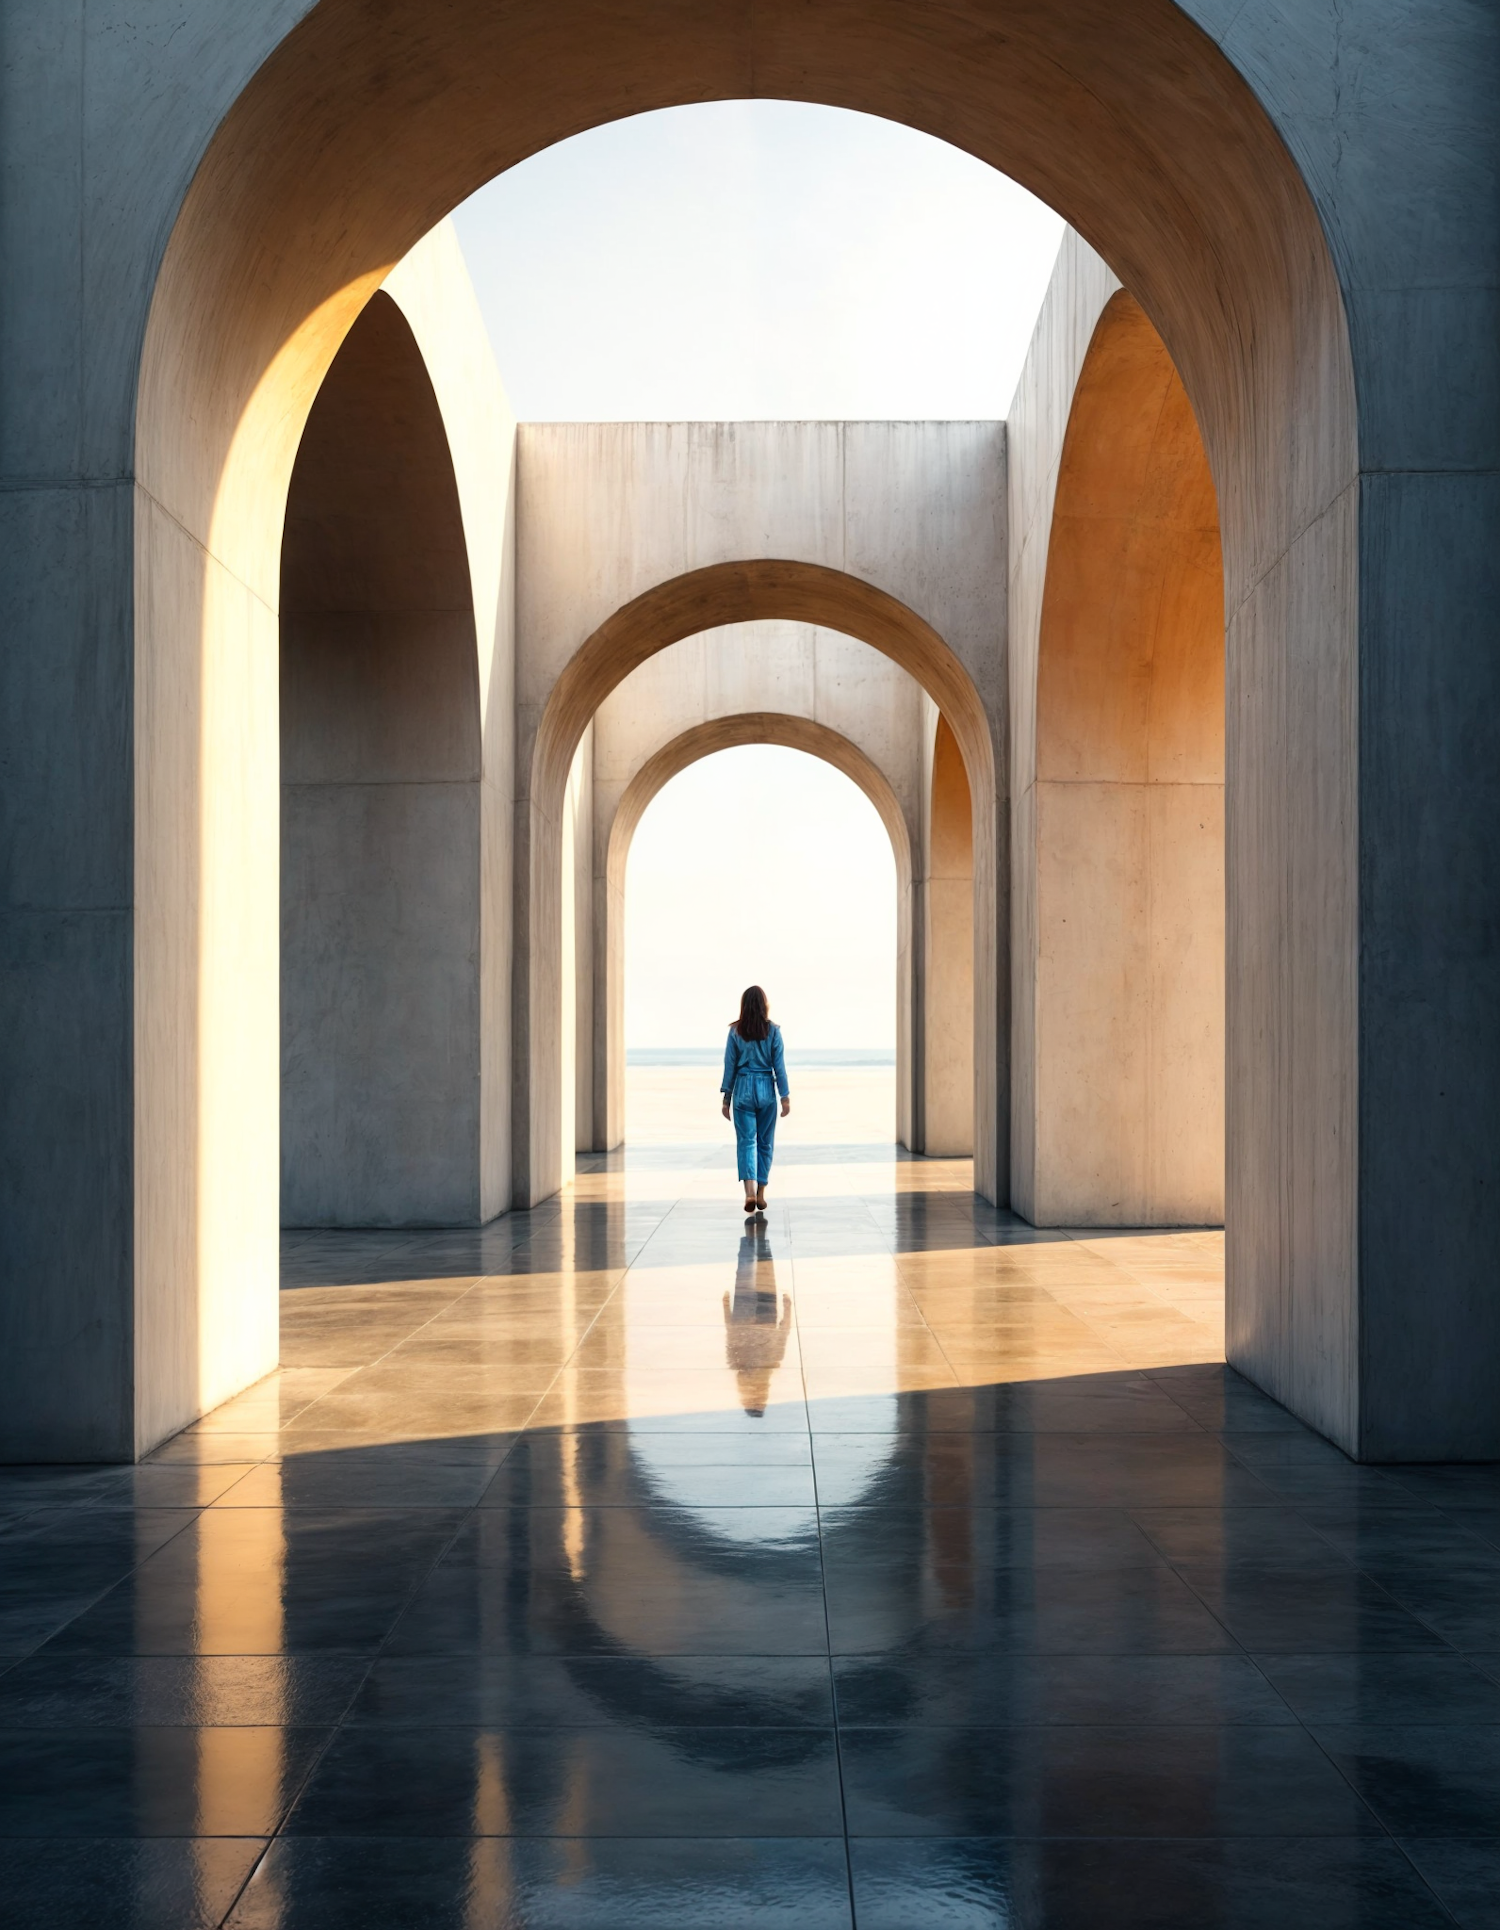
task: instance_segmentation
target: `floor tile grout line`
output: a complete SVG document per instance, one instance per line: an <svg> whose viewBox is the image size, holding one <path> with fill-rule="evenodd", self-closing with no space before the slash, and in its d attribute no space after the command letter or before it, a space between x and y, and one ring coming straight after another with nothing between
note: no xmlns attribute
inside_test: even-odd
<svg viewBox="0 0 1500 1930"><path fill-rule="evenodd" d="M1395 1843L1398 1850L1402 1847L1395 1837L1394 1831L1388 1828L1369 1802L1332 1758L1316 1736L1312 1732L1310 1725L1303 1720L1280 1693L1261 1667L1255 1656L1251 1654L1216 1613L1212 1607L1193 1586L1188 1577L1180 1573L1176 1565L1169 1562L1168 1565L1199 1602L1206 1612L1218 1625L1235 1648L1258 1674L1283 1707L1287 1708L1294 1721L1314 1747L1339 1777L1344 1784L1349 1789L1366 1813L1369 1814L1384 1835ZM1408 1855L1402 1850L1401 1852L1428 1894L1433 1897L1450 1921L1454 1920L1451 1913L1446 1908ZM1225 1443L1225 1449L1239 1466L1246 1469L1258 1481L1260 1477L1254 1468L1234 1454L1232 1447ZM1210 1433L1208 1429L1204 1428L1201 1423L1196 1423L1196 1419L1184 1407L1182 1411L1199 1427L1201 1433ZM1395 1601L1395 1597L1390 1597L1394 1605L1408 1613L1400 1603ZM852 1872L852 1862L851 1861L851 1910L853 1907ZM1174 1404L1181 1408L1181 1403L1176 1401L1169 1390L1163 1390L1168 1392L1169 1397L1174 1399ZM837 1733L837 1703L835 1703L836 1735ZM821 1540L821 1512L820 1514L820 1542ZM847 1815L846 1817L846 1841L847 1839ZM826 1584L825 1586L825 1609L826 1607ZM842 1791L842 1771L841 1767L841 1793ZM946 1359L946 1348L942 1350ZM831 1633L830 1635L830 1651L831 1649ZM926 1317L924 1312L924 1322ZM941 1339L939 1345L941 1349Z"/></svg>
<svg viewBox="0 0 1500 1930"><path fill-rule="evenodd" d="M196 1523L212 1504L183 1510L193 1518L185 1522L157 1547L140 1556L74 1613L68 1617L24 1655L8 1659L0 1670L0 1677L9 1674L14 1667L34 1659L76 1621L96 1607L111 1593L126 1582L159 1553L173 1544Z"/></svg>
<svg viewBox="0 0 1500 1930"><path fill-rule="evenodd" d="M535 1416L580 1348L605 1309L623 1287L628 1273L636 1261L632 1260L622 1268L620 1279L595 1310L588 1324L578 1338L571 1352L557 1367L546 1388L539 1394L535 1403L527 1416L516 1430L500 1430L514 1434L520 1434L526 1432ZM368 1368L381 1365L388 1361L390 1357L419 1334L424 1332L436 1321L442 1318L474 1293L484 1281L500 1277L493 1274L479 1274L471 1277L468 1286L443 1307L434 1311L427 1320L420 1322L409 1330L403 1337L384 1353L363 1364L362 1368L351 1369L351 1373L356 1373ZM516 1442L513 1438L494 1471L496 1474L514 1450ZM675 1203L659 1219L655 1231L660 1228L675 1207ZM635 1258L639 1260L639 1250Z"/></svg>
<svg viewBox="0 0 1500 1930"><path fill-rule="evenodd" d="M1379 1834L1400 1850L1401 1846L1395 1832L1343 1768L1333 1757L1314 1732L1310 1723L1302 1717L1280 1692L1267 1674L1256 1653L1240 1640L1193 1585L1188 1577L1179 1574L1180 1579L1208 1613L1220 1626L1237 1651L1249 1664L1290 1712L1297 1727L1318 1754L1349 1791L1362 1810L1374 1823ZM1417 1870L1418 1877L1448 1915L1435 1893Z"/></svg>
<svg viewBox="0 0 1500 1930"><path fill-rule="evenodd" d="M274 1456L270 1455L263 1458L267 1461L273 1459L280 1460L279 1436L292 1421L307 1413L338 1386L354 1375L382 1364L403 1345L425 1329L468 1295L478 1283L478 1279L486 1276L471 1277L468 1285L457 1293L454 1298L443 1307L437 1309L424 1320L419 1322L383 1353L376 1355L372 1359L349 1369L339 1382L299 1410L296 1416L290 1416L284 1421L279 1418L276 1433L278 1437L278 1449ZM233 1401L243 1398L243 1393L248 1393L251 1389L246 1389L239 1395L233 1396L220 1406L229 1406ZM264 1379L269 1379L273 1375L287 1370L278 1364ZM179 1430L180 1433L190 1432L192 1428L197 1427L200 1423L191 1423L189 1429ZM219 1409L211 1409L210 1413L221 1411ZM180 1438L174 1434L169 1440ZM234 1430L222 1430L227 1433ZM261 1383L252 1383L253 1386Z"/></svg>
<svg viewBox="0 0 1500 1930"><path fill-rule="evenodd" d="M1242 1469L1251 1492L1247 1499L1247 1506L1258 1506L1257 1493L1264 1493L1266 1507L1282 1513L1289 1525L1293 1521L1301 1522L1327 1550L1331 1562L1366 1577L1380 1598L1390 1598L1396 1611L1419 1626L1427 1626L1415 1610L1407 1609L1375 1575L1371 1574L1358 1548L1352 1557L1343 1553L1333 1539L1333 1527L1324 1532L1307 1519L1304 1510L1315 1504L1308 1496L1285 1496L1262 1474L1248 1434L1236 1452L1234 1443L1225 1438L1225 1430L1208 1427L1186 1406L1193 1384L1190 1380L1176 1387L1167 1371L1152 1375L1148 1370L1135 1369L1143 1373L1157 1390L1167 1392L1173 1409L1193 1425L1182 1431L1181 1440L1196 1441L1205 1436L1216 1440L1229 1465ZM836 1583L830 1584L828 1577L831 1572L824 1560L825 1548L833 1545L832 1532L826 1544L824 1536L823 1498L820 1491L815 1445L819 1437L813 1433L813 1412L808 1387L806 1367L799 1346L798 1365L802 1393L819 1549L824 1631L823 1648L829 1671L828 1678L840 1780L842 1825L845 1845L846 1879L852 1884L852 1844L841 1754L842 1728L833 1669L834 1659L831 1637L831 1588L837 1593ZM339 1736L348 1734L352 1711L372 1672L391 1651L396 1629L409 1609L412 1598L451 1551L455 1540L480 1512L480 1500L476 1499L455 1510L456 1521L451 1536L444 1540L413 1580L395 1610L389 1627L359 1675L359 1683L351 1690L342 1712L333 1724L314 1765L326 1759L326 1749L335 1745ZM1300 1718L1266 1672L1275 1666L1275 1655L1269 1652L1265 1657L1250 1651L1245 1644L1226 1629L1229 1653L1236 1653L1249 1663L1258 1680L1270 1689L1273 1705L1288 1714L1288 1724L1276 1726L1311 1734L1315 1717ZM549 1391L573 1360L609 1306L618 1305L616 1298L635 1261L644 1255L649 1239L626 1265L606 1297L592 1311L586 1323L574 1341L573 1350L558 1366L548 1383ZM1431 1512L1431 1517L1470 1532L1461 1509L1451 1510L1423 1497L1419 1491L1403 1487L1400 1494L1393 1497L1402 1508L1409 1506ZM518 1430L508 1430L509 1438L493 1467L487 1467L481 1482L482 1493L488 1493L530 1427L537 1410L534 1406L527 1421ZM1373 1818L1374 1839L1395 1838L1407 1865L1411 1864L1423 1896L1433 1896L1432 1891L1397 1836L1396 1823L1385 1824L1377 1813ZM1192 1566L1191 1558L1170 1559L1162 1554L1160 1559L1178 1574L1187 1592L1198 1599L1211 1623L1224 1627L1217 1614L1198 1594L1181 1569ZM799 1224L795 1213L789 1206L784 1209L793 1283L797 1285L799 1249L796 1235ZM1483 1675L1478 1663L1435 1631L1427 1629L1435 1639L1433 1651L1446 1657L1461 1656L1466 1666L1473 1666ZM307 1784L304 1778L273 1835L282 1835L297 1803L305 1799ZM1321 1751L1327 1765L1334 1770L1337 1783L1352 1784L1352 1778L1339 1769L1326 1750ZM1002 1447L1002 1434L997 1430L992 1437L987 1433L980 1435L994 1450ZM1374 1800L1364 1798L1356 1788L1354 1793L1363 1812L1374 1812ZM881 1254L890 1253L892 1236L882 1231L879 1245ZM1451 1915L1439 1899L1434 1899L1444 1921L1451 1921ZM802 1293L798 1291L794 1297L798 1305L797 1321L800 1337ZM879 1230L883 1225L878 1212L868 1212L868 1218ZM939 1227L935 1236L938 1241L955 1238L951 1233ZM918 1315L923 1329L928 1327L925 1310L918 1308ZM854 1758L855 1798L858 1794L858 1760ZM477 1276L465 1293L471 1293L486 1276ZM656 1225L658 1231L668 1223L670 1215L663 1215ZM1046 1430L1042 1432L1085 1433L1089 1430ZM252 1871L263 1866L264 1850L252 1867ZM200 1516L208 1509L198 1508L186 1512ZM898 1224L895 1239L898 1249L902 1234ZM685 1220L690 1218L684 1203L679 1201ZM460 1296L459 1301L447 1304L449 1312L466 1296ZM231 1490L244 1476L237 1476L230 1485ZM424 1322L411 1331L420 1332L428 1323ZM972 1427L965 1431L974 1439L976 1430ZM1129 1517L1132 1509L1123 1506L1121 1511ZM983 1448L977 1450L979 1460L984 1458ZM1482 1545L1486 1538L1480 1534L1477 1539ZM982 1237L976 1225L975 1239ZM9 1658L12 1664L25 1658ZM430 1318L443 1318L440 1311ZM547 1395L538 1396L538 1403L546 1399ZM176 1539L173 1534L164 1547ZM231 1903L231 1912L240 1905ZM919 1234L905 1236L915 1239Z"/></svg>
<svg viewBox="0 0 1500 1930"><path fill-rule="evenodd" d="M820 1593L822 1602L828 1669L828 1683L836 1773L838 1782L846 1881L851 1930L857 1930L857 1910L843 1758L842 1739L828 1602L821 1501L811 1420L811 1404L807 1386L805 1360L801 1353L799 1320L799 1370L802 1380L804 1412L807 1421L809 1458L812 1468L814 1516L818 1542ZM797 1246L789 1215L787 1237L792 1264L794 1320L797 1320Z"/></svg>

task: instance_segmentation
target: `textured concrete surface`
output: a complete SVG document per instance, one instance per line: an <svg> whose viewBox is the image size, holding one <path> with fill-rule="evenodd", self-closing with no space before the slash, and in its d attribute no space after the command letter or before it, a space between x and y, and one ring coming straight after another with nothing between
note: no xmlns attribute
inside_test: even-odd
<svg viewBox="0 0 1500 1930"><path fill-rule="evenodd" d="M1014 903L1028 905L1036 953L1018 977L1029 995L1013 1005L1014 1060L1028 1064L1016 1087L1036 1108L1014 1141L1033 1157L1013 1178L1014 1201L1037 1224L1222 1224L1224 1207L1224 640L1222 572L1214 487L1189 403L1163 346L1135 302L1121 290L1105 305L1078 375L1061 450L1046 546L1046 574L1035 646L1034 733L1027 766L1016 765L1017 796Z"/></svg>
<svg viewBox="0 0 1500 1930"><path fill-rule="evenodd" d="M374 297L340 350L308 422L289 493L281 591L281 1220L291 1226L476 1223L480 1213L479 856L480 737L474 615L462 515L441 414L415 338L396 304L383 294Z"/></svg>
<svg viewBox="0 0 1500 1930"><path fill-rule="evenodd" d="M920 1042L914 1074L921 1094L914 1150L936 1157L969 1156L974 1150L975 1083L969 1071L974 1059L974 950L967 940L974 924L973 815L970 788L959 746L947 721L929 704L923 737L924 769L920 903L921 961L919 974Z"/></svg>

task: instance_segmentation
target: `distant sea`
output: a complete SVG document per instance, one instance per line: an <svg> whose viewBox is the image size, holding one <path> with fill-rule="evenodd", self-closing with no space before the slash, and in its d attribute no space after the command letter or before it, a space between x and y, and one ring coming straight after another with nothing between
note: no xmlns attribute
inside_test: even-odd
<svg viewBox="0 0 1500 1930"><path fill-rule="evenodd" d="M798 1047L793 1054L796 1062L810 1066L841 1067L892 1067L895 1063L895 1048L861 1048L855 1047L808 1049ZM723 1057L723 1047L647 1047L627 1049L627 1064L632 1066L683 1067L719 1065Z"/></svg>

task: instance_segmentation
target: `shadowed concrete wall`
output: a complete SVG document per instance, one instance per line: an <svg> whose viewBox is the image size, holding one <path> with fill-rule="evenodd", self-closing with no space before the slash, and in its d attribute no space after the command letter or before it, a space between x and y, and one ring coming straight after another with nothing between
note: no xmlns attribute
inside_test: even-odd
<svg viewBox="0 0 1500 1930"><path fill-rule="evenodd" d="M902 1143L911 1143L912 1032L911 877L920 813L922 692L916 682L885 656L852 638L810 625L761 621L708 632L673 643L631 673L600 706L591 729L593 752L593 1143L598 1148L616 1147L624 1136L624 891L629 845L641 815L659 789L688 764L734 744L775 741L826 758L861 785L882 814L898 857L897 1131ZM973 1081L972 1052L961 1069L966 1090ZM973 950L972 913L962 939L968 956Z"/></svg>
<svg viewBox="0 0 1500 1930"><path fill-rule="evenodd" d="M1227 777L1230 1334L1239 1360L1314 1423L1371 1457L1500 1452L1500 1302L1489 1287L1500 1222L1500 959L1491 919L1500 787L1500 655L1487 646L1496 602L1500 435L1496 72L1500 16L1467 0L1303 0L1291 18L1283 0L958 0L939 8L901 0L681 0L450 0L261 0L183 8L146 0L125 25L107 6L6 16L0 448L5 686L0 1162L5 1275L0 1410L12 1452L123 1452L258 1369L262 1265L275 1250L275 875L246 856L275 844L276 588L287 483L312 397L365 299L432 223L492 174L577 129L671 102L763 94L885 113L964 146L1050 200L1109 258L1166 341L1196 411L1219 491L1229 623Z"/></svg>
<svg viewBox="0 0 1500 1930"><path fill-rule="evenodd" d="M525 424L519 438L517 757L526 791L517 824L517 929L529 935L517 954L515 1029L518 1053L515 1115L518 1199L545 1198L571 1170L574 1142L561 1115L564 1009L568 994L559 975L564 795L576 747L586 726L620 682L662 649L725 623L769 619L845 632L889 657L944 705L974 772L975 981L976 1185L993 1197L1003 1168L1005 1066L1004 882L995 750L1004 717L1004 425L986 423Z"/></svg>
<svg viewBox="0 0 1500 1930"><path fill-rule="evenodd" d="M973 824L970 789L960 749L950 725L939 713L932 716L924 737L923 879L921 888L922 1014L919 1068L921 1099L916 1149L930 1156L960 1156L972 1153L974 1141L973 1020L974 997L972 932L974 919Z"/></svg>
<svg viewBox="0 0 1500 1930"><path fill-rule="evenodd" d="M563 831L563 921L561 978L564 994L562 1093L564 1108L563 1144L576 1150L593 1150L595 1143L594 1110L597 992L595 881L597 841L595 799L595 728L592 724L581 739L570 773L565 797Z"/></svg>
<svg viewBox="0 0 1500 1930"><path fill-rule="evenodd" d="M1036 1108L1014 1141L1029 1156L1015 1174L1015 1203L1037 1224L1156 1225L1216 1223L1223 1218L1223 589L1215 492L1189 403L1160 339L1130 296L1117 291L1105 305L1077 379L1056 478L1036 655L1034 768L1017 760L1015 900L1036 950L1017 976L1029 995L1013 1007L1014 1060L1027 1066L1016 1087Z"/></svg>
<svg viewBox="0 0 1500 1930"><path fill-rule="evenodd" d="M282 1222L293 1226L474 1223L480 1215L480 732L473 604L459 499L441 414L411 328L390 296L374 295L337 356L308 420L289 491L281 587Z"/></svg>

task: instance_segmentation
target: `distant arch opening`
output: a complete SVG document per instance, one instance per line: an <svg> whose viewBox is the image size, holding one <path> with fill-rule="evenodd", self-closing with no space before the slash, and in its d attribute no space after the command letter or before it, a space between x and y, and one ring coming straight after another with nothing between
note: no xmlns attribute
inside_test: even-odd
<svg viewBox="0 0 1500 1930"><path fill-rule="evenodd" d="M654 755L627 786L611 820L604 857L603 934L606 1027L603 1041L596 1039L596 1065L603 1078L610 1147L619 1145L625 1137L626 1046L625 925L627 867L634 836L649 806L673 779L691 766L726 749L755 744L779 745L819 758L855 783L874 807L889 838L895 869L896 911L896 1134L910 1144L913 1076L912 970L913 852L905 814L892 785L871 759L847 737L816 721L783 713L759 712L712 720L680 735Z"/></svg>

